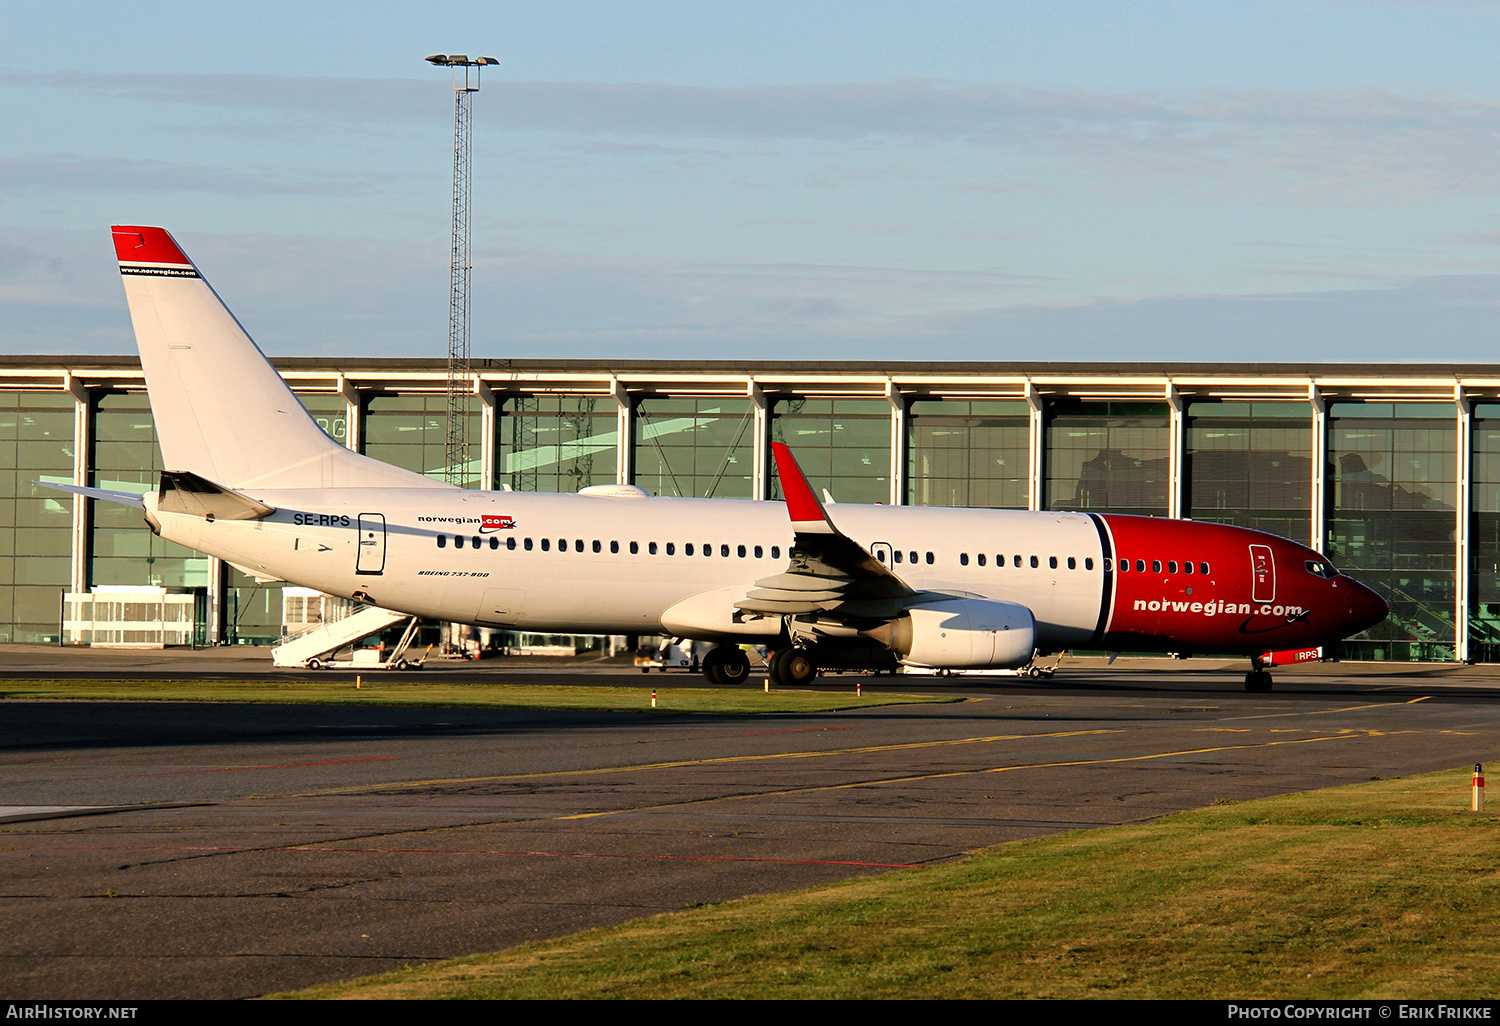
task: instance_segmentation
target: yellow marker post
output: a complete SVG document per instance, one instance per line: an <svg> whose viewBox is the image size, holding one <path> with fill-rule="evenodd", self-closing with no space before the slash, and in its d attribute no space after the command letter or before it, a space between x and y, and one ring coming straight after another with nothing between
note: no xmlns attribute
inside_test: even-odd
<svg viewBox="0 0 1500 1026"><path fill-rule="evenodd" d="M357 690L362 688L362 675L357 675L356 680L356 688Z"/></svg>
<svg viewBox="0 0 1500 1026"><path fill-rule="evenodd" d="M1484 782L1482 764L1477 762L1474 767L1474 772L1472 786L1472 811L1479 812L1483 810L1484 790Z"/></svg>

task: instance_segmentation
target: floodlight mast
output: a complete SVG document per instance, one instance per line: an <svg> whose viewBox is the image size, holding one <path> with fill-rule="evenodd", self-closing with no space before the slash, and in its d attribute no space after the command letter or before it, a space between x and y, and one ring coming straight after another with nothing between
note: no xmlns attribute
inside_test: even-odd
<svg viewBox="0 0 1500 1026"><path fill-rule="evenodd" d="M474 391L470 369L469 304L471 195L471 96L480 89L480 77L483 66L499 64L495 58L437 54L425 58L431 64L450 67L455 98L452 230L450 253L450 297L445 462L445 480L460 487L467 484L469 473L469 400Z"/></svg>

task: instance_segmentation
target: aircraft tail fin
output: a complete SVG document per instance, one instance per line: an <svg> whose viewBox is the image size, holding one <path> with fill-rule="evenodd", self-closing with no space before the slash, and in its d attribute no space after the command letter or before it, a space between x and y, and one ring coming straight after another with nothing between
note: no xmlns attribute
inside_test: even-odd
<svg viewBox="0 0 1500 1026"><path fill-rule="evenodd" d="M114 226L113 235L166 471L192 474L227 488L446 487L444 483L355 454L332 439L318 426L168 231L158 227Z"/></svg>

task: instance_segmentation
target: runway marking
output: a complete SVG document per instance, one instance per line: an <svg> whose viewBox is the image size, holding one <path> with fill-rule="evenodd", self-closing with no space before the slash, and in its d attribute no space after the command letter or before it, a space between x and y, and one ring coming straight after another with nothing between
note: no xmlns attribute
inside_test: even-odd
<svg viewBox="0 0 1500 1026"><path fill-rule="evenodd" d="M820 758L1006 741L1123 733L1123 730L1102 728L1035 734L1012 734L812 751L787 752L684 760L581 769L457 778L437 778L413 781L352 785L277 796L283 798L317 797L325 795L435 786L614 774L641 771L788 759Z"/></svg>
<svg viewBox="0 0 1500 1026"><path fill-rule="evenodd" d="M1291 739L1242 745L1233 745L1155 753L1143 755L994 767L835 784L723 796L648 806L562 816L559 820L578 820L697 804L765 797L773 797L931 780L1033 769L1061 768L1134 762L1198 754L1274 747L1284 745L1347 740L1359 735L1345 734L1317 738Z"/></svg>
<svg viewBox="0 0 1500 1026"><path fill-rule="evenodd" d="M811 865L821 865L891 869L918 868L921 863L890 863L866 861L775 858L767 857L660 855L491 849L376 848L357 848L314 845L296 845L272 847L204 846L98 846L41 846L37 847L3 846L0 851L29 852L72 852L89 851L112 852L185 852L221 854L295 852L299 853L452 855L465 856L485 855L554 858L579 858L666 861Z"/></svg>

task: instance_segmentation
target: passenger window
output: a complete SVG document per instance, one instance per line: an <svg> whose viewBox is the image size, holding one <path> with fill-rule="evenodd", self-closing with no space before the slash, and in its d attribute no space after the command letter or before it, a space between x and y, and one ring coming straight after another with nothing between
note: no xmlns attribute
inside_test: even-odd
<svg viewBox="0 0 1500 1026"><path fill-rule="evenodd" d="M568 544L566 539L558 539L558 552L566 552L568 549Z"/></svg>
<svg viewBox="0 0 1500 1026"><path fill-rule="evenodd" d="M1069 570L1076 570L1076 561L1075 557L1067 557L1067 566Z"/></svg>
<svg viewBox="0 0 1500 1026"><path fill-rule="evenodd" d="M1162 569L1162 565L1160 560L1152 560L1152 573L1160 573Z"/></svg>
<svg viewBox="0 0 1500 1026"><path fill-rule="evenodd" d="M1039 563L1039 559L1036 555L1032 555L1029 560L1031 568L1038 568L1040 564Z"/></svg>
<svg viewBox="0 0 1500 1026"><path fill-rule="evenodd" d="M935 563L935 557L933 552L929 551L926 554L926 563L930 565Z"/></svg>
<svg viewBox="0 0 1500 1026"><path fill-rule="evenodd" d="M985 554L981 553L976 556L978 566L982 567L986 565L986 558Z"/></svg>
<svg viewBox="0 0 1500 1026"><path fill-rule="evenodd" d="M687 556L694 556L695 550L693 543L686 543L684 546L684 554ZM672 547L669 543L668 550L668 554L671 554Z"/></svg>
<svg viewBox="0 0 1500 1026"><path fill-rule="evenodd" d="M1085 558L1085 569L1091 571L1094 569L1094 561L1090 558ZM1110 565L1110 561L1106 561L1106 569Z"/></svg>
<svg viewBox="0 0 1500 1026"><path fill-rule="evenodd" d="M740 558L745 558L747 554L746 547L742 544L737 546L737 556ZM727 550L725 554L727 555Z"/></svg>
<svg viewBox="0 0 1500 1026"><path fill-rule="evenodd" d="M492 535L489 540L489 545L492 550L498 550L500 546L500 539Z"/></svg>
<svg viewBox="0 0 1500 1026"><path fill-rule="evenodd" d="M541 550L545 552L550 551L550 539L544 538L540 540Z"/></svg>
<svg viewBox="0 0 1500 1026"><path fill-rule="evenodd" d="M654 555L658 554L658 543L653 541L648 544L648 552L650 555Z"/></svg>
<svg viewBox="0 0 1500 1026"><path fill-rule="evenodd" d="M969 562L969 558L967 553L961 553L959 559L959 563L963 566L967 566Z"/></svg>
<svg viewBox="0 0 1500 1026"><path fill-rule="evenodd" d="M506 546L508 550L513 551L517 548L516 538L513 536L506 538Z"/></svg>
<svg viewBox="0 0 1500 1026"><path fill-rule="evenodd" d="M472 537L472 544L473 548L478 549L482 547L482 538L477 535Z"/></svg>
<svg viewBox="0 0 1500 1026"><path fill-rule="evenodd" d="M893 550L893 559L894 563L899 564L903 562L903 553L899 550Z"/></svg>
<svg viewBox="0 0 1500 1026"><path fill-rule="evenodd" d="M591 545L593 553L600 553L602 550L601 542L598 540L593 540ZM617 551L617 543L612 543L612 551Z"/></svg>
<svg viewBox="0 0 1500 1026"><path fill-rule="evenodd" d="M524 539L524 547L525 551L533 551L533 539L528 537Z"/></svg>
<svg viewBox="0 0 1500 1026"><path fill-rule="evenodd" d="M669 542L665 546L665 554L669 556L675 555L675 543ZM691 555L691 544L687 548L687 553Z"/></svg>
<svg viewBox="0 0 1500 1026"><path fill-rule="evenodd" d="M780 559L780 551L779 546L771 546L771 557L774 559Z"/></svg>
<svg viewBox="0 0 1500 1026"><path fill-rule="evenodd" d="M1183 566L1185 573L1190 574L1194 573L1194 564L1190 561L1185 561Z"/></svg>
<svg viewBox="0 0 1500 1026"><path fill-rule="evenodd" d="M1135 562L1135 572L1145 572L1146 568L1146 562L1142 559L1137 559Z"/></svg>
<svg viewBox="0 0 1500 1026"><path fill-rule="evenodd" d="M580 552L580 553L585 551L584 543L582 539L577 539L575 542L575 551ZM595 544L594 551L599 551L597 541Z"/></svg>
<svg viewBox="0 0 1500 1026"><path fill-rule="evenodd" d="M755 545L753 550L754 558L759 559L763 558L763 547L759 545Z"/></svg>
<svg viewBox="0 0 1500 1026"><path fill-rule="evenodd" d="M1167 565L1169 574L1177 574L1177 565L1176 561L1168 561Z"/></svg>
<svg viewBox="0 0 1500 1026"><path fill-rule="evenodd" d="M1058 568L1058 558L1055 556L1049 556L1049 568L1054 570Z"/></svg>
<svg viewBox="0 0 1500 1026"><path fill-rule="evenodd" d="M639 546L637 541L631 541L628 546L630 554L634 555L639 553Z"/></svg>
<svg viewBox="0 0 1500 1026"><path fill-rule="evenodd" d="M912 550L909 554L909 562L916 565L919 561L918 551Z"/></svg>
<svg viewBox="0 0 1500 1026"><path fill-rule="evenodd" d="M446 536L439 533L436 537L437 548L442 548L446 547Z"/></svg>
<svg viewBox="0 0 1500 1026"><path fill-rule="evenodd" d="M1201 575L1207 575L1210 573L1209 564L1205 562L1199 562L1199 568Z"/></svg>
<svg viewBox="0 0 1500 1026"><path fill-rule="evenodd" d="M461 550L464 546L464 540L463 536L455 535L454 542L454 547Z"/></svg>
<svg viewBox="0 0 1500 1026"><path fill-rule="evenodd" d="M1013 563L1014 567L1018 568L1022 567L1023 563L1022 556L1018 554L1014 556Z"/></svg>
<svg viewBox="0 0 1500 1026"><path fill-rule="evenodd" d="M1127 559L1119 559L1119 569L1122 573L1130 571L1130 561Z"/></svg>

